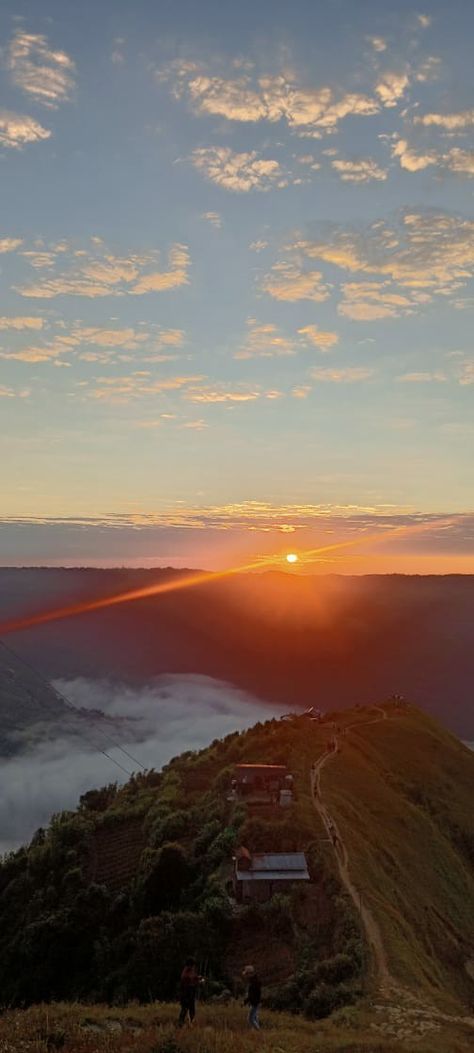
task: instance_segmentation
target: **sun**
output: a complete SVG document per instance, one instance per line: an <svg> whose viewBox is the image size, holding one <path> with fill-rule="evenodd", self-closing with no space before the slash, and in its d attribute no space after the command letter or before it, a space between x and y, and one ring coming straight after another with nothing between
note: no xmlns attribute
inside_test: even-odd
<svg viewBox="0 0 474 1053"><path fill-rule="evenodd" d="M286 561L291 564L297 563L298 559L298 555L295 553L288 553L286 556Z"/></svg>

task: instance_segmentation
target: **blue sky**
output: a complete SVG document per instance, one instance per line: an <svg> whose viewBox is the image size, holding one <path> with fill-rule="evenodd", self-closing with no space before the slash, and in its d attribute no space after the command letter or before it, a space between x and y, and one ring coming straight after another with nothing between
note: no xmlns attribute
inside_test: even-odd
<svg viewBox="0 0 474 1053"><path fill-rule="evenodd" d="M83 561L195 562L216 565L243 552L278 549L289 532L307 542L369 529L422 521L434 515L457 517L437 547L428 530L422 547L431 569L471 569L473 420L472 277L474 271L472 55L474 10L468 0L445 4L314 2L202 3L48 2L1 5L0 173L3 204L0 243L0 408L3 451L0 562ZM423 568L419 544L404 540L399 566Z"/></svg>

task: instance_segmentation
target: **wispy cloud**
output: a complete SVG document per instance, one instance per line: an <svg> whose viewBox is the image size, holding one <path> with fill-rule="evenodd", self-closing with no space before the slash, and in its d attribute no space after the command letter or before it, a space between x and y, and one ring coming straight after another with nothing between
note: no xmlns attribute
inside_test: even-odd
<svg viewBox="0 0 474 1053"><path fill-rule="evenodd" d="M462 111L447 113L430 112L422 115L416 115L413 119L413 123L425 127L431 127L440 128L448 132L464 131L466 129L474 126L474 109L470 109Z"/></svg>
<svg viewBox="0 0 474 1053"><path fill-rule="evenodd" d="M311 378L317 382L332 383L338 384L343 383L353 384L361 382L368 379L373 376L375 370L363 367L327 368L318 367L311 370Z"/></svg>
<svg viewBox="0 0 474 1053"><path fill-rule="evenodd" d="M308 134L334 131L343 118L355 115L368 116L379 112L380 104L377 99L358 92L336 91L326 84L316 87L302 85L297 78L285 73L252 76L248 73L234 78L218 75L211 75L207 68L195 63L178 60L157 74L158 81L169 81L175 98L185 98L197 114L221 117L233 122L254 123L265 121L272 123L284 121L293 132Z"/></svg>
<svg viewBox="0 0 474 1053"><path fill-rule="evenodd" d="M211 181L225 189L237 192L247 192L252 190L267 191L275 187L283 187L287 185L288 181L278 161L274 159L264 159L256 151L237 153L233 151L228 147L211 147L194 149L192 156L192 164Z"/></svg>
<svg viewBox="0 0 474 1053"><path fill-rule="evenodd" d="M439 370L434 371L427 371L409 372L401 375L396 379L402 383L430 383L434 382L439 383L445 382L447 378L444 372Z"/></svg>
<svg viewBox="0 0 474 1053"><path fill-rule="evenodd" d="M4 316L0 318L0 330L7 330L11 329L16 330L42 330L44 323L44 319L40 317L18 316L12 316L10 317Z"/></svg>
<svg viewBox="0 0 474 1053"><path fill-rule="evenodd" d="M36 269L47 268L47 275L32 283L19 285L15 287L22 296L39 299L51 299L61 295L68 295L94 298L107 296L140 295L147 293L168 291L188 284L190 259L187 247L179 244L173 246L168 253L168 269L158 269L160 261L160 252L133 253L128 256L116 256L99 239L93 239L86 249L62 251L56 248L49 252L33 253L28 262Z"/></svg>
<svg viewBox="0 0 474 1053"><path fill-rule="evenodd" d="M420 301L420 294L395 291L389 282L376 282L366 281L345 283L342 285L343 297L338 307L338 313L355 321L372 321L380 319L396 318L404 314L409 314L419 307Z"/></svg>
<svg viewBox="0 0 474 1053"><path fill-rule="evenodd" d="M409 85L409 78L407 73L403 71L386 71L380 78L375 86L375 90L381 101L384 107L394 108L403 97Z"/></svg>
<svg viewBox="0 0 474 1053"><path fill-rule="evenodd" d="M26 95L49 108L56 108L61 103L69 100L74 86L75 65L72 59L63 51L51 47L46 36L18 30L10 42L8 54L8 65L13 81Z"/></svg>
<svg viewBox="0 0 474 1053"><path fill-rule="evenodd" d="M291 355L295 354L295 341L282 333L274 323L259 323L254 319L249 319L247 336L242 348L237 351L234 357L238 359L246 359L254 357L270 357Z"/></svg>
<svg viewBox="0 0 474 1053"><path fill-rule="evenodd" d="M184 393L184 398L192 402L205 404L222 403L243 403L252 402L262 399L268 399L272 400L282 397L282 393L275 390L262 390L258 387L252 388L241 385L236 385L232 388L222 385L192 387Z"/></svg>
<svg viewBox="0 0 474 1053"><path fill-rule="evenodd" d="M8 386L0 385L0 398L27 398L30 394L30 389L14 389Z"/></svg>
<svg viewBox="0 0 474 1053"><path fill-rule="evenodd" d="M154 397L163 393L177 391L195 384L201 380L201 376L154 377L148 370L139 370L126 375L115 377L99 376L89 388L89 395L96 400L115 403L127 402L137 398Z"/></svg>
<svg viewBox="0 0 474 1053"><path fill-rule="evenodd" d="M0 146L15 149L21 149L22 147L31 143L43 141L49 139L52 134L50 130L43 127L40 123L30 116L17 114L6 110L0 110Z"/></svg>
<svg viewBox="0 0 474 1053"><path fill-rule="evenodd" d="M315 325L312 324L298 329L298 333L305 342L311 346L316 348L321 351L329 351L338 343L339 337L337 333L332 331L325 331L320 329Z"/></svg>
<svg viewBox="0 0 474 1053"><path fill-rule="evenodd" d="M354 160L334 159L331 163L332 167L337 171L343 181L359 183L366 183L374 180L379 181L385 181L388 174L387 170L378 165L372 158Z"/></svg>
<svg viewBox="0 0 474 1053"><path fill-rule="evenodd" d="M446 295L464 285L474 274L474 222L469 219L439 210L405 209L399 216L398 221L389 222L378 220L363 228L335 226L332 232L319 239L298 241L293 244L295 256L323 262L349 272L377 276L411 291L409 295L418 303L428 303L430 296L437 294Z"/></svg>
<svg viewBox="0 0 474 1053"><path fill-rule="evenodd" d="M164 329L159 326L114 328L74 324L67 328L64 322L58 322L55 327L49 326L42 342L33 345L21 346L14 345L0 351L0 358L35 363L45 363L64 364L64 360L74 352L82 361L112 364L116 362L129 362L139 358L142 362L167 361L175 357L174 352L183 345L185 337L184 331L177 329ZM21 319L11 319L17 323L44 321L41 319ZM15 329L30 329L28 325L18 324ZM41 326L30 326L35 329Z"/></svg>
<svg viewBox="0 0 474 1053"><path fill-rule="evenodd" d="M201 214L201 218L211 224L215 229L221 229L222 225L222 218L219 212L213 211L209 211Z"/></svg>
<svg viewBox="0 0 474 1053"><path fill-rule="evenodd" d="M299 260L293 261L284 261L276 263L269 274L262 280L262 290L270 295L273 299L290 302L296 302L302 300L310 300L316 302L323 302L330 296L330 290L323 278L322 272L315 270L304 269Z"/></svg>
<svg viewBox="0 0 474 1053"><path fill-rule="evenodd" d="M22 239L10 237L0 237L0 254L14 251L22 245Z"/></svg>
<svg viewBox="0 0 474 1053"><path fill-rule="evenodd" d="M380 36L371 36L367 38L372 47L376 52L381 53L387 50L387 43L386 39Z"/></svg>
<svg viewBox="0 0 474 1053"><path fill-rule="evenodd" d="M404 139L397 139L392 146L392 156L398 159L401 167L410 172L415 172L423 170L431 166L436 166L439 170L469 177L474 177L474 150L466 150L459 147L453 147L445 152L434 149L423 152L419 152Z"/></svg>

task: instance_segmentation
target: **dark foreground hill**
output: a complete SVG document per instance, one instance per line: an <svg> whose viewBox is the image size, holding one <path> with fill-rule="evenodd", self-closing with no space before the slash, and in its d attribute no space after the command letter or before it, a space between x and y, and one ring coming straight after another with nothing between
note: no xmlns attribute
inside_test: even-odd
<svg viewBox="0 0 474 1053"><path fill-rule="evenodd" d="M381 985L384 991L412 991L446 1014L464 1014L474 996L474 820L472 809L474 754L414 707L387 703L346 712L333 728L330 718L319 725L302 716L265 723L174 759L161 771L136 776L120 789L113 785L85 794L77 811L56 815L47 830L38 831L30 845L6 858L0 868L0 992L5 1005L64 999L122 1002L174 999L182 958L194 953L207 977L206 997L218 997L225 988L238 994L242 965L255 962L264 980L266 1005L321 1018L343 1006L354 1004ZM233 853L242 843L251 851L306 851L311 880L260 904L236 905L229 893ZM228 798L233 770L241 762L286 764L295 776L295 793L292 805L265 811ZM329 822L337 833L336 844L329 835ZM339 750L329 748L335 737Z"/></svg>
<svg viewBox="0 0 474 1053"><path fill-rule="evenodd" d="M421 577L401 576L348 577L291 575L271 572L221 581L107 609L12 635L7 640L50 678L107 677L140 684L162 673L202 674L232 683L269 702L298 706L316 703L325 708L340 708L395 693L405 694L465 740L474 740L474 712L471 698L474 675L474 576ZM171 579L179 582L182 571L5 569L0 570L0 619L97 596L102 596Z"/></svg>

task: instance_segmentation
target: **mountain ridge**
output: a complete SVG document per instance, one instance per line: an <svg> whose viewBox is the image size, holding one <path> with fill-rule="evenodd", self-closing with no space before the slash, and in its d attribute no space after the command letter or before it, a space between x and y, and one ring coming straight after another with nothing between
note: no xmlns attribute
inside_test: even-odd
<svg viewBox="0 0 474 1053"><path fill-rule="evenodd" d="M172 997L181 959L190 952L207 962L211 991L235 984L243 958L253 955L265 979L267 1004L321 1018L339 1006L359 1001L365 991L396 985L397 990L412 992L438 1006L438 1012L464 1014L473 994L471 959L474 930L474 822L471 809L474 757L456 738L410 704L382 701L379 705L326 716L320 724L296 713L287 720L272 720L214 742L206 749L177 756L159 772L139 773L121 788L111 785L84 795L77 811L55 816L48 830L37 833L30 845L6 858L0 868L0 935L4 952L0 966L0 983L12 1002L71 997L114 1001ZM306 888L236 912L228 893L232 854L241 842L252 851L306 850L312 881ZM233 767L243 761L287 764L295 778L295 799L289 812L266 820L228 799ZM126 826L134 823L142 832L135 842L136 860L120 887L107 882L105 871L91 871L92 841L102 838L102 857L113 871L132 848ZM319 772L323 806L335 826L340 846L332 845L323 813L315 805L314 765L329 757ZM382 976L366 921L368 915L376 922L387 963L387 976ZM273 959L287 962L286 975L273 973ZM357 892L355 900L342 877L341 864ZM330 749L335 736L339 750Z"/></svg>

